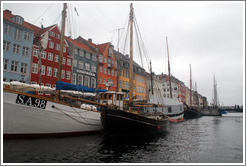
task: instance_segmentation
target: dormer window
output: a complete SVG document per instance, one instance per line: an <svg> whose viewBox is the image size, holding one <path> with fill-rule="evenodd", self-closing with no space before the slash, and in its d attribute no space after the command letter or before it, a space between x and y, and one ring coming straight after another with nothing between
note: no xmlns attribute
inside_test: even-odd
<svg viewBox="0 0 246 166"><path fill-rule="evenodd" d="M22 25L23 23L23 18L19 16L15 16L15 22Z"/></svg>

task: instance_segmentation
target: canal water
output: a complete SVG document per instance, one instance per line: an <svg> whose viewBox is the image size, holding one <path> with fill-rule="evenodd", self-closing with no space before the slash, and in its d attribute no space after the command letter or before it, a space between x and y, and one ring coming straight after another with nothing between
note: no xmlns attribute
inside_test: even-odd
<svg viewBox="0 0 246 166"><path fill-rule="evenodd" d="M243 153L244 142L243 137L243 113L238 113L237 115L222 117L213 117L205 116L198 119L186 120L184 122L169 124L168 131L160 135L152 136L111 137L106 137L102 134L72 137L54 138L5 140L3 140L3 163L88 163L243 163L244 154Z"/></svg>

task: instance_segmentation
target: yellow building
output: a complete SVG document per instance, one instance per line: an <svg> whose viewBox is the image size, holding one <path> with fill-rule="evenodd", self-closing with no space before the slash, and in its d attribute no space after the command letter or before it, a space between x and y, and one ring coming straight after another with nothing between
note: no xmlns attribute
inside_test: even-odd
<svg viewBox="0 0 246 166"><path fill-rule="evenodd" d="M145 100L147 99L147 95L146 91L147 87L147 78L145 72L145 70L136 63L134 61L134 65L133 84L133 96L137 99L141 100ZM124 56L124 55L120 53L119 56L119 71L119 91L128 92L129 92L129 88L130 84L129 73L129 57L128 55ZM126 93L124 97L127 99L128 97L129 99L129 93ZM114 54L117 56L118 55L118 51Z"/></svg>

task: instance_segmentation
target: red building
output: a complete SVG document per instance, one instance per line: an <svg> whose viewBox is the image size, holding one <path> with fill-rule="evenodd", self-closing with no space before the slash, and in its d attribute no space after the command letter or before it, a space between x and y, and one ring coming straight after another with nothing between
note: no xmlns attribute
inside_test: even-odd
<svg viewBox="0 0 246 166"><path fill-rule="evenodd" d="M39 84L39 69L38 56L39 48L37 40L38 41L42 40L42 45L44 49L41 53L41 85L52 87L56 86L57 77L58 73L58 62L60 54L60 42L61 34L58 25L53 25L49 27L45 28L40 28L36 26L32 25L32 27L35 33L34 36L34 43L32 52L31 71L31 83L34 84ZM64 43L63 60L62 70L61 81L69 83L71 83L72 67L72 58L68 53L68 45L65 39Z"/></svg>
<svg viewBox="0 0 246 166"><path fill-rule="evenodd" d="M116 58L115 58L113 49L114 49L110 42L107 43L96 45L96 49L97 47L99 51L98 70L98 88L105 89L107 88L106 85L110 85L111 86L107 89L111 91L116 91L117 85L117 63Z"/></svg>

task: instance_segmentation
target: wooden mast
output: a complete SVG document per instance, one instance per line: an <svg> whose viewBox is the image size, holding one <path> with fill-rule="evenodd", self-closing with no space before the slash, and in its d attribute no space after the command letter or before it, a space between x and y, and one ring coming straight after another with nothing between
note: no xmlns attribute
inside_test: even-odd
<svg viewBox="0 0 246 166"><path fill-rule="evenodd" d="M168 59L168 70L169 80L170 94L170 98L172 98L172 92L171 81L170 68L169 55L168 42L167 36L166 38L167 49Z"/></svg>
<svg viewBox="0 0 246 166"><path fill-rule="evenodd" d="M63 4L62 19L61 35L60 51L59 62L58 68L58 72L57 81L61 81L62 67L63 56L64 44L64 39L65 27L66 11L67 7L67 3L65 3ZM56 95L56 100L60 101L60 90L57 90Z"/></svg>
<svg viewBox="0 0 246 166"><path fill-rule="evenodd" d="M119 92L119 79L120 73L118 72L122 71L120 69L119 56L119 43L120 29L124 29L123 28L119 28L117 29L118 31L118 50L117 63L117 86L116 91Z"/></svg>
<svg viewBox="0 0 246 166"><path fill-rule="evenodd" d="M191 73L191 63L190 65L190 107L192 104L192 86Z"/></svg>
<svg viewBox="0 0 246 166"><path fill-rule="evenodd" d="M130 7L130 73L129 71L130 75L130 84L129 89L130 87L129 92L129 101L130 105L132 105L133 97L133 5L131 2ZM131 112L131 108L130 106L130 110Z"/></svg>
<svg viewBox="0 0 246 166"><path fill-rule="evenodd" d="M150 77L151 81L151 90L152 96L154 94L153 87L153 80L152 69L151 60L150 62L150 75L151 79Z"/></svg>

